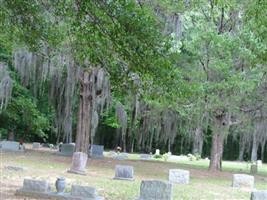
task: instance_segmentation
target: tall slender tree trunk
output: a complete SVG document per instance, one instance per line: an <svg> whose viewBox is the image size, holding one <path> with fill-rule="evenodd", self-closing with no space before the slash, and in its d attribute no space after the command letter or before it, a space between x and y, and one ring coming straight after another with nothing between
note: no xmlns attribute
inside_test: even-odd
<svg viewBox="0 0 267 200"><path fill-rule="evenodd" d="M93 88L95 80L94 79L94 75L93 71L90 71L84 70L80 78L80 98L78 116L78 120L76 138L76 142L75 153L73 154L72 163L71 169L68 171L73 173L84 174L88 156L88 153L91 135L91 126L93 110L93 102L94 98L93 97L94 93Z"/></svg>
<svg viewBox="0 0 267 200"><path fill-rule="evenodd" d="M258 146L259 144L257 140L257 134L254 133L253 136L252 150L251 155L251 161L257 161L257 156Z"/></svg>
<svg viewBox="0 0 267 200"><path fill-rule="evenodd" d="M239 155L238 159L239 161L243 161L244 159L245 144L244 140L242 139L240 140L239 149Z"/></svg>
<svg viewBox="0 0 267 200"><path fill-rule="evenodd" d="M198 126L195 131L194 137L193 148L193 154L197 154L201 155L202 154L203 142L203 131L201 127L199 126Z"/></svg>

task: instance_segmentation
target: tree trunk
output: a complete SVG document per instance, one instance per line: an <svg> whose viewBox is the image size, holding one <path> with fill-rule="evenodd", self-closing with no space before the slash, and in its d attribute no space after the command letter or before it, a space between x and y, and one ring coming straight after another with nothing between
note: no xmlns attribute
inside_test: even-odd
<svg viewBox="0 0 267 200"><path fill-rule="evenodd" d="M224 134L220 133L214 133L212 139L212 144L211 155L209 169L211 171L217 171L223 169L221 167L222 160L223 150Z"/></svg>
<svg viewBox="0 0 267 200"><path fill-rule="evenodd" d="M224 138L227 133L228 133L230 125L230 121L231 117L230 113L226 113L223 109L223 111L215 117L215 119L213 123L213 129L212 146L210 160L209 170L212 171L221 171L222 167L222 160L223 152Z"/></svg>
<svg viewBox="0 0 267 200"><path fill-rule="evenodd" d="M242 140L241 139L239 146L239 155L238 159L239 161L243 161L244 159L245 144L246 143Z"/></svg>
<svg viewBox="0 0 267 200"><path fill-rule="evenodd" d="M84 71L82 77L81 77L80 98L79 108L78 115L78 120L76 138L76 152L82 152L87 153L91 136L90 138L91 125L93 109L93 87L94 81L92 77L92 72Z"/></svg>
<svg viewBox="0 0 267 200"><path fill-rule="evenodd" d="M258 146L257 135L255 134L254 133L253 138L252 150L251 155L251 161L257 161L257 156Z"/></svg>
<svg viewBox="0 0 267 200"><path fill-rule="evenodd" d="M91 135L91 126L93 110L93 97L94 93L93 89L94 79L94 75L93 71L89 72L85 70L85 72L84 70L80 79L80 100L79 105L78 118L76 138L76 143L75 152L72 159L72 165L70 170L68 171L71 172L80 174L84 174L88 153Z"/></svg>
<svg viewBox="0 0 267 200"><path fill-rule="evenodd" d="M203 142L203 132L201 127L199 126L198 126L195 131L193 146L193 154L197 154L201 155L202 154Z"/></svg>

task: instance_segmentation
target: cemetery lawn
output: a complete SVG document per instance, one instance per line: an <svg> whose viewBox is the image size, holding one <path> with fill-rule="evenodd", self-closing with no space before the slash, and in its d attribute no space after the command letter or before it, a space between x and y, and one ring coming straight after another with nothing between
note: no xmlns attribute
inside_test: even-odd
<svg viewBox="0 0 267 200"><path fill-rule="evenodd" d="M143 161L137 160L137 155L130 155L130 160L119 161L111 158L107 158L100 160L88 160L86 176L71 174L66 172L71 164L71 157L66 157L55 155L56 151L43 148L39 150L31 150L30 148L24 153L7 153L1 152L0 157L0 199L25 199L21 197L14 196L15 190L23 186L23 178L32 178L48 180L51 184L54 191L55 189L54 184L57 177L66 177L67 183L67 191L69 191L72 184L89 185L97 188L101 196L108 200L132 200L139 195L139 188L142 179L154 179L167 180L168 176L168 169L177 168L190 170L190 184L186 185L174 185L174 200L182 199L186 200L193 199L219 199L223 200L228 199L250 199L250 192L231 188L232 174L237 172L239 173L247 172L249 167L247 163L233 162L222 162L225 167L225 171L218 173L211 173L207 171L208 161L204 160L196 161L182 161L178 163L158 161L154 160L150 161ZM120 164L130 165L134 167L135 181L129 181L113 180L115 165ZM267 189L267 165L264 164L259 170L259 174L255 176L256 189ZM24 167L25 171L12 171L4 168L10 166Z"/></svg>

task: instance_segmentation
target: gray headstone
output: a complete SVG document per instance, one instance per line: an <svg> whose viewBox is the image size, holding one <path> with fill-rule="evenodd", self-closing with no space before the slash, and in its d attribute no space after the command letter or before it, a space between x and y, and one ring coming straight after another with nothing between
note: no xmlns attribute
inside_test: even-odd
<svg viewBox="0 0 267 200"><path fill-rule="evenodd" d="M48 182L44 180L38 180L28 179L24 179L22 191L33 192L39 192L43 193L51 191L50 190L50 186Z"/></svg>
<svg viewBox="0 0 267 200"><path fill-rule="evenodd" d="M138 200L172 200L172 184L167 182L156 180L145 180L147 181L142 181L140 188L140 197L136 199Z"/></svg>
<svg viewBox="0 0 267 200"><path fill-rule="evenodd" d="M118 153L114 158L118 160L124 160L128 158L128 154L126 153Z"/></svg>
<svg viewBox="0 0 267 200"><path fill-rule="evenodd" d="M132 166L122 165L116 165L115 168L115 175L114 179L127 180L133 180L134 178L134 170Z"/></svg>
<svg viewBox="0 0 267 200"><path fill-rule="evenodd" d="M264 191L253 191L251 194L251 200L267 200L267 191L266 190Z"/></svg>
<svg viewBox="0 0 267 200"><path fill-rule="evenodd" d="M0 143L0 147L2 150L13 151L23 151L23 148L21 148L19 142L9 141L3 141Z"/></svg>
<svg viewBox="0 0 267 200"><path fill-rule="evenodd" d="M22 167L14 166L6 166L5 169L12 171L25 171L26 168Z"/></svg>
<svg viewBox="0 0 267 200"><path fill-rule="evenodd" d="M151 160L152 156L149 154L140 154L140 159L143 160Z"/></svg>
<svg viewBox="0 0 267 200"><path fill-rule="evenodd" d="M68 172L73 173L85 175L85 168L87 163L88 155L86 153L80 152L75 152L73 155L72 160L72 164L70 170L68 170Z"/></svg>
<svg viewBox="0 0 267 200"><path fill-rule="evenodd" d="M75 150L75 144L62 144L60 148L60 151L56 154L60 155L65 156L72 156Z"/></svg>
<svg viewBox="0 0 267 200"><path fill-rule="evenodd" d="M86 186L74 185L72 185L71 191L71 195L74 196L80 197L95 198L97 196L97 192L95 188Z"/></svg>
<svg viewBox="0 0 267 200"><path fill-rule="evenodd" d="M170 169L169 172L169 181L172 183L185 184L189 184L190 176L190 172L188 170L174 169Z"/></svg>
<svg viewBox="0 0 267 200"><path fill-rule="evenodd" d="M254 187L254 176L252 176L244 174L234 174L233 177L233 185L231 185L235 188L246 189L250 189L251 191Z"/></svg>
<svg viewBox="0 0 267 200"><path fill-rule="evenodd" d="M257 172L257 168L258 168L257 164L252 164L250 170L251 175L252 174L256 174Z"/></svg>
<svg viewBox="0 0 267 200"><path fill-rule="evenodd" d="M104 156L103 154L104 150L104 146L102 145L92 145L91 147L90 156L93 158L103 158Z"/></svg>
<svg viewBox="0 0 267 200"><path fill-rule="evenodd" d="M40 143L34 142L33 143L32 149L33 147L33 149L37 149L41 147Z"/></svg>

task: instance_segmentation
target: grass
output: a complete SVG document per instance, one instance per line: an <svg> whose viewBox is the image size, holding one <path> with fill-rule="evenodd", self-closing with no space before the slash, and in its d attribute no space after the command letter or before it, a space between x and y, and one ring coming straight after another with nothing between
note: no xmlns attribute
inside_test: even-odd
<svg viewBox="0 0 267 200"><path fill-rule="evenodd" d="M168 170L172 168L190 169L190 184L186 185L174 185L173 196L174 200L182 199L186 200L195 199L211 200L209 199L250 199L250 191L239 190L231 188L232 177L232 173L240 172L245 173L249 171L248 163L223 161L223 172L217 173L211 173L207 171L208 165L208 161L204 160L196 161L189 161L183 160L178 162L163 162L162 160L142 161L138 160L139 155L135 154L129 154L129 160L120 161L109 158L98 160L89 159L87 167L87 175L83 176L71 174L66 172L69 168L71 161L71 157L63 157L55 155L53 151L34 151L30 150L25 153L1 153L0 162L0 184L0 195L6 199L20 199L13 196L15 190L22 186L23 178L32 178L49 180L55 190L54 184L57 177L64 176L67 181L67 191L69 191L72 184L89 185L97 188L100 195L104 196L107 200L129 200L133 199L139 195L140 184L142 180L151 179L167 180L168 176ZM129 181L113 180L115 164L124 164L134 166L135 181ZM259 170L259 173L256 177L256 189L266 189L266 179L267 165L264 164ZM19 172L10 171L3 168L8 165L27 167L27 171Z"/></svg>

